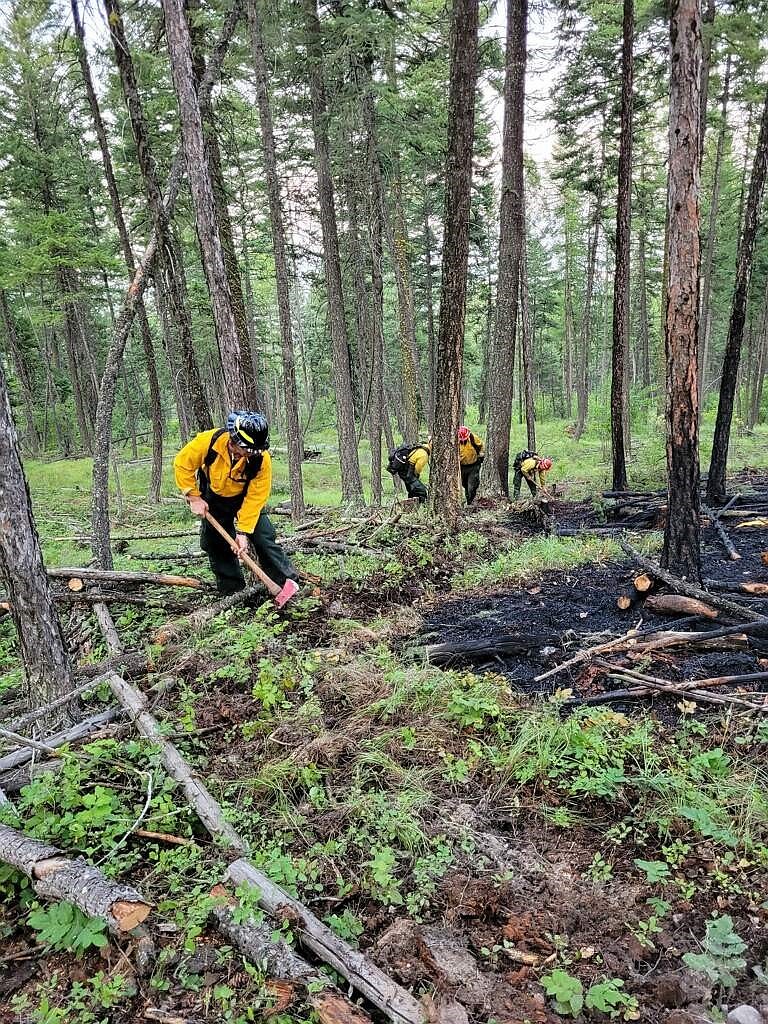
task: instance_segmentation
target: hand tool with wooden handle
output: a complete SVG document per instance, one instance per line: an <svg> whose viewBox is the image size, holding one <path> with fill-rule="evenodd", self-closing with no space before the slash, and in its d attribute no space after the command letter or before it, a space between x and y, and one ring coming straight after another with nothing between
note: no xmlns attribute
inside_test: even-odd
<svg viewBox="0 0 768 1024"><path fill-rule="evenodd" d="M264 585L272 596L278 608L282 608L298 591L298 586L295 581L289 578L282 587L275 583L246 552L240 552L236 542L231 536L210 513L206 511L205 519L227 542L232 550Z"/></svg>

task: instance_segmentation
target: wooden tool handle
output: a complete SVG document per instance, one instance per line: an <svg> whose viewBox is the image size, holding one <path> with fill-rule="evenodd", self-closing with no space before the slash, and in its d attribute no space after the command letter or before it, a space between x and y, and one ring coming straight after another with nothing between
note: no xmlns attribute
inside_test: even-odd
<svg viewBox="0 0 768 1024"><path fill-rule="evenodd" d="M231 536L209 512L205 512L205 520L226 540L232 550L244 563L251 571L266 587L272 596L275 596L281 592L281 588L276 584L246 552L240 552L236 542Z"/></svg>

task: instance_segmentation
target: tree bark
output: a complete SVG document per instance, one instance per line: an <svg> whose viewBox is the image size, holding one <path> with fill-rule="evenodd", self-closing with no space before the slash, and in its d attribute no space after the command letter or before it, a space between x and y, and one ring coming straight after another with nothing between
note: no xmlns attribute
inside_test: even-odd
<svg viewBox="0 0 768 1024"><path fill-rule="evenodd" d="M366 65L364 80L364 92L362 100L363 120L367 145L367 164L370 187L369 228L369 245L371 257L371 391L369 403L369 428L371 448L371 476L373 504L382 505L382 430L384 375L384 299L383 266L384 199L377 137L375 108L371 85L371 68ZM408 383L404 382L406 397L406 436L411 443L416 443L417 435L408 435ZM407 357L401 333L401 356ZM416 413L415 390L411 397L414 401L412 413ZM401 332L403 327L401 307Z"/></svg>
<svg viewBox="0 0 768 1024"><path fill-rule="evenodd" d="M71 667L43 561L26 481L19 455L18 440L12 416L4 375L0 365L0 464L3 468L0 478L0 573L11 604L10 613L16 629L25 681L25 697L30 707L47 704L68 692L71 687Z"/></svg>
<svg viewBox="0 0 768 1024"><path fill-rule="evenodd" d="M750 430L761 421L760 413L762 402L765 375L768 368L768 278L766 284L763 297L759 331L758 335L756 364L750 405L748 425Z"/></svg>
<svg viewBox="0 0 768 1024"><path fill-rule="evenodd" d="M507 0L506 66L504 92L504 113L496 323L489 360L487 445L482 491L489 495L509 495L509 457L520 267L524 235L523 190L523 142L528 0Z"/></svg>
<svg viewBox="0 0 768 1024"><path fill-rule="evenodd" d="M162 0L172 75L179 108L181 135L204 272L208 288L228 403L232 408L247 409L253 390L250 369L250 352L244 363L233 307L232 295L226 270L209 164L207 157L200 102L195 85L190 34L182 0Z"/></svg>
<svg viewBox="0 0 768 1024"><path fill-rule="evenodd" d="M457 437L462 395L462 369L467 286L467 274L477 71L479 0L454 0L451 31L448 118L448 150L446 164L446 188L440 312L436 367L437 383L432 463L430 474L430 507L434 515L452 529L457 522L459 494L459 473Z"/></svg>
<svg viewBox="0 0 768 1024"><path fill-rule="evenodd" d="M111 444L112 422L118 368L136 312L138 302L144 294L163 238L155 226L144 254L128 287L115 327L105 361L105 368L99 394L96 431L99 445L93 465L92 508L92 527L94 555L102 568L109 569L113 565L109 535L109 512L108 473ZM227 49L241 14L240 0L233 0L233 5L225 21L222 32L200 87L201 92L210 91L218 75ZM177 199L183 175L183 156L177 151L172 163L167 186L167 195L160 216L168 220ZM198 416L203 413L199 375L194 382L189 378L190 387ZM113 34L121 26L119 17L110 20L110 30ZM113 36L113 41L120 53L120 59L128 55ZM185 343L185 334L182 330L182 348ZM186 341L191 346L191 333ZM183 274L178 279L183 282Z"/></svg>
<svg viewBox="0 0 768 1024"><path fill-rule="evenodd" d="M118 188L104 124L93 82L85 42L84 30L77 0L71 0L71 6L79 61L86 94L99 147L114 219L130 281L135 271L135 261ZM158 503L162 478L163 440L164 428L160 395L152 338L143 298L137 302L137 316L147 372L150 397L150 414L152 426L152 465L149 495L152 501ZM126 385L126 401L130 402L129 391Z"/></svg>
<svg viewBox="0 0 768 1024"><path fill-rule="evenodd" d="M641 222L638 234L638 274L637 285L638 293L637 314L640 345L641 379L643 388L650 389L652 382L648 309L646 255L646 234L645 223Z"/></svg>
<svg viewBox="0 0 768 1024"><path fill-rule="evenodd" d="M292 332L289 273L286 252L282 202L277 167L276 150L268 84L268 74L258 4L258 0L247 0L247 11L261 132L262 146L269 204L275 266L277 297L281 339L281 354L283 374L283 388L286 411L286 433L292 517L295 523L303 517L305 512L302 473L303 443L299 415L295 365L295 353Z"/></svg>
<svg viewBox="0 0 768 1024"><path fill-rule="evenodd" d="M34 391L32 379L19 342L15 323L8 303L6 291L0 287L0 320L4 327L10 351L14 364L25 406L28 436L34 451L39 451L41 446L41 438L35 422Z"/></svg>
<svg viewBox="0 0 768 1024"><path fill-rule="evenodd" d="M700 76L700 114L699 137L699 166L703 166L703 161L706 129L710 66L713 43L714 25L716 11L715 0L706 0L706 6L703 10L702 17L702 58Z"/></svg>
<svg viewBox="0 0 768 1024"><path fill-rule="evenodd" d="M324 77L321 32L316 0L302 0L308 68L319 204L323 243L325 273L336 397L336 412L343 501L349 503L361 503L363 495L357 447L348 342L345 318L333 182L331 172L328 136L328 115Z"/></svg>
<svg viewBox="0 0 768 1024"><path fill-rule="evenodd" d="M727 122L731 65L731 56L729 52L726 59L720 115L721 119L718 133L710 203L702 279L702 287L700 309L700 324L701 350L698 374L700 400L699 417L700 423L705 404L706 388L706 377L709 360L712 315L711 304L712 274L722 176L721 171L728 127Z"/></svg>
<svg viewBox="0 0 768 1024"><path fill-rule="evenodd" d="M431 433L433 428L435 397L435 365L436 339L434 319L433 296L432 234L430 226L430 207L428 193L428 187L425 181L425 189L427 193L424 209L424 225L425 291L426 317L427 324L428 366L427 418Z"/></svg>
<svg viewBox="0 0 768 1024"><path fill-rule="evenodd" d="M721 382L718 408L707 487L707 499L710 504L722 503L725 499L727 459L735 393L756 238L768 166L768 89L765 99L747 199L743 228L738 248L736 276Z"/></svg>
<svg viewBox="0 0 768 1024"><path fill-rule="evenodd" d="M574 382L573 363L574 335L573 286L572 282L573 270L573 264L571 250L572 241L569 212L566 205L564 213L565 248L564 257L564 311L563 344L563 378L565 415L570 419L573 413L573 396Z"/></svg>
<svg viewBox="0 0 768 1024"><path fill-rule="evenodd" d="M675 0L671 9L670 30L671 77L670 82L669 165L667 210L669 219L669 251L665 325L668 503L662 564L680 576L696 582L701 580L697 357L698 353L698 296L700 255L698 194L699 186L699 101L701 46L700 0Z"/></svg>
<svg viewBox="0 0 768 1024"><path fill-rule="evenodd" d="M615 249L615 266L613 298L612 374L611 395L611 425L613 476L613 490L622 490L627 488L625 437L627 425L625 421L626 405L627 366L629 343L630 263L630 234L631 212L633 92L634 0L623 0L623 28L620 133Z"/></svg>
<svg viewBox="0 0 768 1024"><path fill-rule="evenodd" d="M535 409L535 387L533 359L533 337L529 303L526 241L528 232L524 230L524 234L520 265L520 280L519 285L520 295L521 350L523 370L524 407L526 424L527 446L529 450L536 451ZM525 213L523 219L525 225Z"/></svg>
<svg viewBox="0 0 768 1024"><path fill-rule="evenodd" d="M595 202L594 223L588 249L586 286L584 300L584 307L580 327L576 389L577 393L577 421L573 439L579 440L584 433L588 413L589 393L589 355L591 332L592 301L600 223L602 215L602 165L600 190Z"/></svg>

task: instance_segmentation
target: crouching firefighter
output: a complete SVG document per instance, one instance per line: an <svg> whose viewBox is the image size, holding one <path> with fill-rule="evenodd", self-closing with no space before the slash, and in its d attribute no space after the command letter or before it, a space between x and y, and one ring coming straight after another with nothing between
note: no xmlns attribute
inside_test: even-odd
<svg viewBox="0 0 768 1024"><path fill-rule="evenodd" d="M471 504L475 497L479 486L481 468L485 454L483 441L467 427L463 425L458 428L459 457L462 487L465 493L467 504Z"/></svg>
<svg viewBox="0 0 768 1024"><path fill-rule="evenodd" d="M516 454L513 465L514 470L513 491L514 500L519 499L522 481L525 479L532 496L536 496L538 486L546 491L545 474L552 469L553 464L551 459L541 457L537 454L526 449Z"/></svg>
<svg viewBox="0 0 768 1024"><path fill-rule="evenodd" d="M417 445L403 445L391 451L386 469L394 476L398 476L404 483L409 498L417 498L420 504L427 500L427 487L420 481L420 476L429 461L431 454L431 440Z"/></svg>
<svg viewBox="0 0 768 1024"><path fill-rule="evenodd" d="M263 570L278 586L283 587L288 579L296 580L297 572L276 540L276 532L264 509L271 490L272 472L267 419L259 413L242 411L229 413L226 427L201 432L179 451L174 460L175 479L194 515L205 517L207 512L220 523L235 542L239 553L246 553L251 542ZM224 597L244 589L245 582L239 558L221 535L203 518L200 537L201 548L207 553L219 593Z"/></svg>

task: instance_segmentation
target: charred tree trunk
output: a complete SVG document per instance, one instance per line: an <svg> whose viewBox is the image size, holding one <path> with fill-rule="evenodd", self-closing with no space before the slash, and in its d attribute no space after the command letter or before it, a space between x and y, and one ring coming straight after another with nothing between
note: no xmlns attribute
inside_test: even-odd
<svg viewBox="0 0 768 1024"><path fill-rule="evenodd" d="M433 514L451 527L455 526L458 512L459 488L459 469L456 439L461 405L463 348L466 304L469 229L477 72L479 0L454 0L451 31L450 64L450 85L448 111L448 150L446 164L446 190L440 312L436 368L437 389L436 393L433 454L430 478L430 504Z"/></svg>
<svg viewBox="0 0 768 1024"><path fill-rule="evenodd" d="M706 386L706 376L708 368L712 318L711 299L713 263L722 175L721 171L727 133L727 113L729 97L731 62L731 55L727 54L726 61L720 115L720 123L717 140L704 260L700 309L700 358L698 376L700 401L699 416L700 423L705 404Z"/></svg>
<svg viewBox="0 0 768 1024"><path fill-rule="evenodd" d="M247 11L261 132L262 146L269 204L275 266L278 313L280 326L283 385L286 413L286 433L292 516L295 523L305 515L302 473L303 446L299 415L295 365L295 353L292 332L289 273L286 252L282 202L280 191L272 116L268 85L268 74L263 42L258 0L247 0Z"/></svg>
<svg viewBox="0 0 768 1024"><path fill-rule="evenodd" d="M710 505L722 503L725 499L727 458L737 378L757 231L768 167L768 93L767 89L763 110L746 205L743 228L738 249L735 285L725 352L715 430L707 486L707 498Z"/></svg>
<svg viewBox="0 0 768 1024"><path fill-rule="evenodd" d="M669 276L665 318L668 504L662 564L677 574L695 582L701 581L697 358L698 354L698 297L700 256L698 195L699 185L699 103L701 44L700 0L675 0L671 9L670 32L671 75L670 94L668 207L669 229Z"/></svg>
<svg viewBox="0 0 768 1024"><path fill-rule="evenodd" d="M625 439L627 424L625 420L626 408L627 362L629 345L630 259L630 244L632 151L634 0L623 0L623 36L622 59L621 114L615 249L616 253L613 296L612 380L611 393L611 428L613 469L612 486L614 490L624 490L627 486Z"/></svg>
<svg viewBox="0 0 768 1024"><path fill-rule="evenodd" d="M47 705L71 690L71 667L43 561L26 481L19 455L18 440L12 416L3 370L0 365L0 460L3 470L0 474L0 573L16 630L25 680L26 700L30 709Z"/></svg>
<svg viewBox="0 0 768 1024"><path fill-rule="evenodd" d="M355 428L350 361L345 317L333 181L331 174L328 134L328 119L323 64L321 33L316 0L302 0L307 54L319 204L322 233L336 397L336 411L343 498L345 502L359 503L363 497Z"/></svg>
<svg viewBox="0 0 768 1024"><path fill-rule="evenodd" d="M489 406L486 456L483 489L489 495L509 495L509 453L520 271L524 234L523 189L523 142L528 0L507 0L506 68L504 90L504 114L496 324L490 353L488 394Z"/></svg>
<svg viewBox="0 0 768 1024"><path fill-rule="evenodd" d="M244 364L233 307L232 295L226 270L210 170L207 157L200 104L195 86L190 33L184 11L183 0L162 0L172 75L179 108L182 141L203 266L209 294L228 402L232 408L247 408L252 397L253 385L250 370L250 351Z"/></svg>

